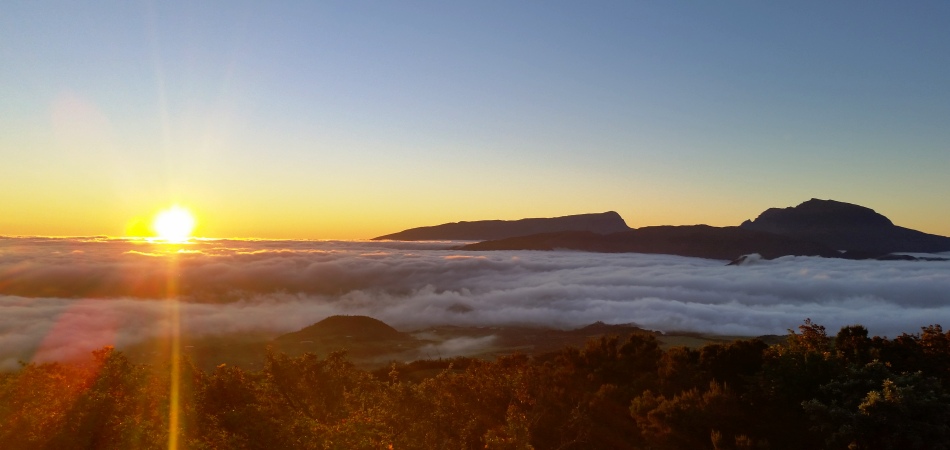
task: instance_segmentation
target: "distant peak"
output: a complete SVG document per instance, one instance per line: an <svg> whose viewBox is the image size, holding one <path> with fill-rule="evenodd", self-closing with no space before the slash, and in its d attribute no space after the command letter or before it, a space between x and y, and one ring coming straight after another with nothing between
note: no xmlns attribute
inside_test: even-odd
<svg viewBox="0 0 950 450"><path fill-rule="evenodd" d="M886 217L869 208L854 204L833 200L826 200L813 198L794 207L778 208L770 208L762 213L754 220L743 223L742 227L759 227L763 231L775 231L767 228L790 226L800 227L804 225L811 226L827 226L878 227L882 226L887 227L893 226L892 222Z"/></svg>
<svg viewBox="0 0 950 450"><path fill-rule="evenodd" d="M870 208L845 202L812 198L794 207L778 208L771 208L761 213L755 220L742 222L741 228L787 236L817 242L837 250L852 251L881 254L895 252L939 252L950 247L950 239L895 226L890 219Z"/></svg>

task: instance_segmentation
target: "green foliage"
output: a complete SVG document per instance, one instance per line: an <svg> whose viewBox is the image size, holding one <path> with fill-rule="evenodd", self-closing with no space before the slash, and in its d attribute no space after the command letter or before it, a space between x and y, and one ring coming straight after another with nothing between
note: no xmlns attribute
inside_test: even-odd
<svg viewBox="0 0 950 450"><path fill-rule="evenodd" d="M659 449L712 449L716 446L722 447L722 435L738 437L746 430L738 428L748 421L738 396L727 387L716 382L711 382L706 390L701 391L695 388L684 391L670 398L647 391L631 401L630 410L646 440Z"/></svg>
<svg viewBox="0 0 950 450"><path fill-rule="evenodd" d="M894 449L946 449L950 447L950 395L936 378L923 376L921 372L896 374L880 362L876 361L861 367L855 367L842 377L822 386L822 399L814 399L804 404L805 410L812 415L813 421L826 437L826 448L873 449L887 450Z"/></svg>
<svg viewBox="0 0 950 450"><path fill-rule="evenodd" d="M871 340L868 336L868 330L864 327L860 325L844 326L836 336L834 345L839 358L850 364L866 364L870 362L872 358L871 351Z"/></svg>

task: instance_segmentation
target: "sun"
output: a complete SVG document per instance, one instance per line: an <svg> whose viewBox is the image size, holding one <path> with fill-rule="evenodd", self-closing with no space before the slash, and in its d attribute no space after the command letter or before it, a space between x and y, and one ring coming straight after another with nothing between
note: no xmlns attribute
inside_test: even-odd
<svg viewBox="0 0 950 450"><path fill-rule="evenodd" d="M155 218L152 225L153 230L157 235L159 239L170 242L183 242L187 241L194 229L196 222L193 215L186 209L176 205L171 207L158 213Z"/></svg>

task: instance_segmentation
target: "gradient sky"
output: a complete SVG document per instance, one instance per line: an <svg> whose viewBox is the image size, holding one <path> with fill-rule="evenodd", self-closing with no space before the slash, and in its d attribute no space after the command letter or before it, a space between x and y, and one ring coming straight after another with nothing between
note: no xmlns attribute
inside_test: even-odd
<svg viewBox="0 0 950 450"><path fill-rule="evenodd" d="M198 215L198 235L224 237L309 238L367 238L411 227L461 220L512 219L616 210L634 227L664 224L735 225L769 207L792 206L816 196L870 206L899 225L950 236L950 2L555 2L551 1L395 2L38 2L13 1L0 8L0 235L122 235L144 229L157 211L177 202Z"/></svg>

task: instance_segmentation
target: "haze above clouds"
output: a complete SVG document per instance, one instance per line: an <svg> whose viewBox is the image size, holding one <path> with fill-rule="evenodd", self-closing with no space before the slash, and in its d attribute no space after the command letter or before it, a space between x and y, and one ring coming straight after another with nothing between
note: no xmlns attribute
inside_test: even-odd
<svg viewBox="0 0 950 450"><path fill-rule="evenodd" d="M561 252L460 252L449 249L454 243L409 243L345 241L202 241L181 247L122 240L38 239L0 239L0 368L15 365L15 356L32 352L37 360L67 358L110 343L120 347L162 335L170 329L174 308L179 308L182 332L194 336L247 332L277 334L294 331L334 314L369 315L405 331L436 325L537 325L571 328L595 322L634 323L650 329L699 331L735 335L783 334L809 317L833 333L841 326L860 322L874 334L891 336L950 319L950 262L862 261L793 257L729 267L722 261L662 255Z"/></svg>

